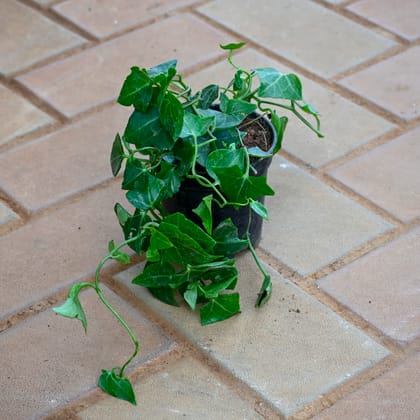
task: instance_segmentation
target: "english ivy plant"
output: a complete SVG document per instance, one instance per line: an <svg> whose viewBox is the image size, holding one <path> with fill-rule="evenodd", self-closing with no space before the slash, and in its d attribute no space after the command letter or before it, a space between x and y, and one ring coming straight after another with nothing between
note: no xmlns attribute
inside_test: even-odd
<svg viewBox="0 0 420 420"><path fill-rule="evenodd" d="M259 159L269 158L280 150L288 118L276 110L283 109L294 115L318 136L322 137L318 113L315 108L303 100L301 80L294 74L284 74L271 67L245 70L233 63L233 51L242 47L244 42L220 46L228 52L228 61L233 69L233 80L226 86L211 84L194 93L176 69L177 60L168 61L149 69L133 67L124 82L118 100L121 105L134 107L123 134L116 135L111 152L112 175L117 176L123 167L122 188L134 210L130 211L117 202L115 212L126 239L116 246L112 240L109 244L109 253L99 264L93 282L76 283L71 287L66 302L53 310L62 316L79 319L86 331L87 320L78 295L83 289L92 288L103 303L126 329L134 344L134 352L123 365L102 371L98 385L109 394L135 404L135 396L130 382L125 376L125 370L138 353L139 343L130 327L103 295L99 279L100 272L107 261L113 259L125 265L131 262L130 255L121 249L128 247L136 254L144 254L146 262L143 270L132 283L148 288L153 296L170 305L179 306L179 297L194 311L198 309L201 323L205 325L225 320L240 312L239 294L234 290L238 280L238 272L235 266L235 254L249 248L264 278L255 305L259 308L270 298L272 287L270 277L260 262L249 234L252 212L268 220L268 212L260 198L274 193L265 176L256 174L254 163ZM205 191L197 207L192 210L197 220L180 212L168 212L167 202L178 193L183 183L192 180ZM245 144L247 125L264 117L268 117L277 135L277 143L265 149L256 145ZM250 216L247 230L242 235L229 217L215 224L213 215L214 208L248 207Z"/></svg>

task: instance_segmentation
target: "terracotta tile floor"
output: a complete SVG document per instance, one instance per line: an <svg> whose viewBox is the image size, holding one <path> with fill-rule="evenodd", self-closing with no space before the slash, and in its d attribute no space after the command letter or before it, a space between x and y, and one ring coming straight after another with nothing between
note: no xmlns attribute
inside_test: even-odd
<svg viewBox="0 0 420 420"><path fill-rule="evenodd" d="M237 419L416 419L420 418L419 382L420 332L420 116L419 1L371 0L176 0L2 0L0 8L0 253L0 419L212 419L216 418ZM273 219L266 224L259 252L272 274L274 289L272 299L261 311L253 308L253 299L260 282L247 254L239 257L242 314L223 323L201 328L195 314L162 305L129 281L143 267L111 265L103 277L107 293L139 334L142 350L130 371L140 403L136 407L104 395L96 385L101 368L109 368L132 351L121 327L98 306L90 292L82 295L90 325L86 336L79 323L56 316L51 309L64 300L69 286L75 281L90 280L109 240L121 237L112 204L123 199L119 179L113 179L107 158L116 131L123 131L128 111L114 104L122 81L132 65L147 67L176 57L194 86L226 79L225 56L217 45L238 40L248 40L246 48L237 55L237 61L251 67L269 66L300 74L309 99L319 108L327 137L320 142L291 121L280 156L275 158L268 178L278 194L267 202Z"/></svg>

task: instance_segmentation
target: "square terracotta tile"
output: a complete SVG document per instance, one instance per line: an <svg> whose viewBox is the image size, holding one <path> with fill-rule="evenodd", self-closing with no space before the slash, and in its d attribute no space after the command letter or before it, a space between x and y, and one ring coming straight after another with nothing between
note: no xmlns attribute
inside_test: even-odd
<svg viewBox="0 0 420 420"><path fill-rule="evenodd" d="M142 266L136 266L116 276L117 280L123 283L147 305L151 307L234 375L275 406L285 416L289 416L323 394L373 365L388 355L388 351L293 284L268 267L266 267L272 277L273 291L270 301L262 308L255 308L254 304L262 279L250 254L246 253L239 256L237 265L239 273L238 288L241 298L241 314L222 322L201 327L197 313L193 313L186 307L173 307L156 300L147 290L131 283L132 278L141 272Z"/></svg>
<svg viewBox="0 0 420 420"><path fill-rule="evenodd" d="M361 96L366 98L381 107L407 121L417 118L420 114L420 80L419 76L420 60L420 46L415 46L397 55L373 65L341 80L339 83Z"/></svg>
<svg viewBox="0 0 420 420"><path fill-rule="evenodd" d="M11 150L0 155L0 177L3 189L29 212L33 213L98 184L113 177L110 164L111 147L117 132L123 132L131 109L119 105L112 107L72 125L63 128L29 143L23 144Z"/></svg>
<svg viewBox="0 0 420 420"><path fill-rule="evenodd" d="M420 4L418 0L406 0L402 1L396 0L360 0L348 6L349 10L393 32L410 41L416 40L420 35Z"/></svg>
<svg viewBox="0 0 420 420"><path fill-rule="evenodd" d="M112 398L108 398L78 413L82 420L92 420L110 418L135 419L141 417L145 419L164 419L168 420L180 418L189 419L203 419L207 418L229 420L247 419L252 420L260 420L264 418L258 414L227 386L223 383L206 367L189 357L177 361L167 366L162 370L136 383L134 387L137 397L138 407Z"/></svg>
<svg viewBox="0 0 420 420"><path fill-rule="evenodd" d="M410 233L379 248L347 266L319 281L319 286L326 292L374 325L386 334L394 339L402 341L411 341L420 335L420 294L419 283L420 261L420 228L416 228Z"/></svg>
<svg viewBox="0 0 420 420"><path fill-rule="evenodd" d="M198 8L200 12L219 23L261 45L275 53L323 77L328 78L376 56L395 45L394 42L324 7L309 1L281 0L265 0L256 5L255 0L216 0Z"/></svg>
<svg viewBox="0 0 420 420"><path fill-rule="evenodd" d="M2 122L0 125L0 145L6 143L16 137L27 133L48 124L52 122L52 118L34 106L26 100L12 91L1 85L0 86L0 113L2 116Z"/></svg>
<svg viewBox="0 0 420 420"><path fill-rule="evenodd" d="M115 99L119 94L123 81L130 71L130 67L136 65L147 68L171 59L179 58L178 69L185 69L219 56L223 53L218 44L229 42L229 37L188 13L175 16L99 45L95 47L49 65L20 77L20 81L37 95L68 117L72 117L95 106ZM191 39L197 41L192 44Z"/></svg>
<svg viewBox="0 0 420 420"><path fill-rule="evenodd" d="M420 127L419 127L348 162L330 172L331 175L365 197L386 210L404 222L409 222L420 215Z"/></svg>
<svg viewBox="0 0 420 420"><path fill-rule="evenodd" d="M264 230L261 247L285 264L302 275L308 275L348 253L355 248L383 233L390 229L392 225L353 201L344 196L286 160L276 157L273 161L268 173L268 182L276 192L275 196L266 198L266 202L270 217L269 221L264 223Z"/></svg>
<svg viewBox="0 0 420 420"><path fill-rule="evenodd" d="M62 52L70 48L85 42L83 38L58 25L41 14L15 0L1 0L0 26L7 36L0 36L0 73L8 75L31 65L41 60Z"/></svg>
<svg viewBox="0 0 420 420"><path fill-rule="evenodd" d="M127 359L132 351L133 345L127 333L113 316L101 303L91 289L80 294L80 300L85 311L88 323L87 334L78 320L65 318L57 315L50 309L39 314L2 333L0 343L0 353L2 357L2 374L0 378L0 411L2 419L41 419L47 414L96 388L101 369L110 369ZM104 295L126 320L140 340L141 350L132 367L138 366L167 352L172 345L171 341L158 329L142 316L137 311L108 289L103 286Z"/></svg>
<svg viewBox="0 0 420 420"><path fill-rule="evenodd" d="M420 400L418 397L418 373L420 370L420 353L411 357L388 372L339 401L332 407L326 410L314 418L316 420L347 420L364 419L415 420L419 417L420 409Z"/></svg>
<svg viewBox="0 0 420 420"><path fill-rule="evenodd" d="M149 0L85 0L67 0L54 6L53 9L62 16L99 38L107 37L115 33L131 27L169 12L177 8L185 6L194 3L194 0L165 0L161 1Z"/></svg>

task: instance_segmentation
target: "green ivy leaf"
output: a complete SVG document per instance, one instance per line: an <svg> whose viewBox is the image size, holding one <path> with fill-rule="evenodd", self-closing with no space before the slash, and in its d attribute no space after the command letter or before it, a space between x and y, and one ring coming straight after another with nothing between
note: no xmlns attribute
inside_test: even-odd
<svg viewBox="0 0 420 420"><path fill-rule="evenodd" d="M274 110L271 116L271 121L277 134L277 138L278 138L276 146L273 151L273 154L275 154L281 149L282 145L283 138L286 127L287 126L288 118L284 116L280 117L278 115Z"/></svg>
<svg viewBox="0 0 420 420"><path fill-rule="evenodd" d="M205 197L201 200L201 201L197 208L193 209L192 211L199 216L202 222L204 227L209 235L213 234L212 233L212 226L213 222L212 213L212 205L213 195L209 195Z"/></svg>
<svg viewBox="0 0 420 420"><path fill-rule="evenodd" d="M168 132L172 137L172 139L177 140L181 132L183 125L184 114L184 110L182 105L180 101L171 93L168 91L162 104L160 115L160 120L163 126Z"/></svg>
<svg viewBox="0 0 420 420"><path fill-rule="evenodd" d="M214 117L214 124L215 130L222 130L230 128L236 128L240 124L243 119L241 115L232 115L221 112L216 110L210 109L197 109L197 111L201 117Z"/></svg>
<svg viewBox="0 0 420 420"><path fill-rule="evenodd" d="M274 192L267 183L265 176L250 176L244 172L245 158L245 150L241 149L231 150L223 149L212 152L208 157L206 164L206 170L215 180L219 182L221 190L225 195L231 203L247 204L250 198L256 200L265 195L274 195Z"/></svg>
<svg viewBox="0 0 420 420"><path fill-rule="evenodd" d="M232 43L221 45L220 46L222 49L231 51L236 50L242 48L245 44L246 46L246 42L240 42L238 43Z"/></svg>
<svg viewBox="0 0 420 420"><path fill-rule="evenodd" d="M122 400L128 401L134 405L137 405L136 400L134 392L131 383L129 379L117 376L114 370L110 371L102 370L102 373L99 379L98 384L102 390L110 395Z"/></svg>
<svg viewBox="0 0 420 420"><path fill-rule="evenodd" d="M183 296L185 300L193 311L194 311L196 306L198 295L197 281L189 284L186 291L184 292Z"/></svg>
<svg viewBox="0 0 420 420"><path fill-rule="evenodd" d="M266 220L269 220L268 212L266 208L261 202L253 200L250 200L250 206L253 211Z"/></svg>
<svg viewBox="0 0 420 420"><path fill-rule="evenodd" d="M212 84L207 86L201 91L200 98L198 105L200 109L207 110L211 106L218 97L219 93L219 86L214 84Z"/></svg>
<svg viewBox="0 0 420 420"><path fill-rule="evenodd" d="M135 284L140 285L144 287L151 288L167 286L174 281L178 279L174 277L176 273L172 265L168 263L164 262L156 262L154 263L147 263L142 273L134 278L131 283Z"/></svg>
<svg viewBox="0 0 420 420"><path fill-rule="evenodd" d="M258 91L258 95L263 98L264 97L281 99L300 100L302 99L302 85L300 79L294 74L284 74L273 68L260 68L254 70L260 80L260 86Z"/></svg>
<svg viewBox="0 0 420 420"><path fill-rule="evenodd" d="M148 288L149 291L154 297L162 302L172 306L179 307L179 305L175 298L175 293L174 289L168 286L163 286L165 287Z"/></svg>
<svg viewBox="0 0 420 420"><path fill-rule="evenodd" d="M87 321L85 313L81 305L78 295L81 290L86 287L91 283L76 283L70 288L67 299L61 306L53 308L54 312L60 315L71 319L75 318L80 320L86 332L87 328Z"/></svg>
<svg viewBox="0 0 420 420"><path fill-rule="evenodd" d="M223 294L218 296L217 298L211 299L209 303L200 308L200 317L202 325L206 325L217 322L225 320L240 312L239 293L233 293L231 294Z"/></svg>
<svg viewBox="0 0 420 420"><path fill-rule="evenodd" d="M135 207L138 209L147 211L148 210L156 205L156 203L160 201L162 191L165 186L165 182L157 177L149 175L143 179L143 182L136 189L128 191L126 195L127 200Z"/></svg>
<svg viewBox="0 0 420 420"><path fill-rule="evenodd" d="M147 74L152 78L154 78L159 75L164 74L164 75L168 74L169 69L176 69L177 61L178 60L174 59L165 62L153 67L148 70L147 69Z"/></svg>
<svg viewBox="0 0 420 420"><path fill-rule="evenodd" d="M116 176L121 168L122 163L124 159L124 151L120 135L117 133L112 146L110 160L112 172L113 176Z"/></svg>
<svg viewBox="0 0 420 420"><path fill-rule="evenodd" d="M214 248L214 252L221 255L232 255L237 253L247 248L248 244L247 240L240 239L238 236L238 232L237 228L233 223L231 219L225 219L214 229L213 234L213 239L217 242Z"/></svg>
<svg viewBox="0 0 420 420"><path fill-rule="evenodd" d="M264 151L258 147L256 146L247 149L248 154L253 157L264 158L271 157L272 155L271 153Z"/></svg>
<svg viewBox="0 0 420 420"><path fill-rule="evenodd" d="M127 77L124 82L117 102L125 106L135 105L137 107L142 110L146 110L150 103L151 97L151 80L145 70L141 70L137 67L132 67L131 72Z"/></svg>
<svg viewBox="0 0 420 420"><path fill-rule="evenodd" d="M201 117L190 112L185 112L184 117L182 130L180 136L181 138L185 138L190 136L194 137L198 137L204 135L211 126L214 125L214 117Z"/></svg>
<svg viewBox="0 0 420 420"><path fill-rule="evenodd" d="M235 116L242 119L241 121L246 117L257 109L257 105L244 100L234 99L225 99L220 105L221 111L227 114Z"/></svg>
<svg viewBox="0 0 420 420"><path fill-rule="evenodd" d="M161 150L167 150L172 148L174 143L173 140L161 123L160 118L160 113L159 108L155 106L151 106L146 112L134 111L129 118L124 134L126 141L135 145L139 148L146 147L154 147Z"/></svg>

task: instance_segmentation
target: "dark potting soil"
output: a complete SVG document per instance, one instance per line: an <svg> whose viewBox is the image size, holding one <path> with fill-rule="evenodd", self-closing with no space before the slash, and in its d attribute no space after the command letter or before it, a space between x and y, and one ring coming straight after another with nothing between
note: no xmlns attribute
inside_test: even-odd
<svg viewBox="0 0 420 420"><path fill-rule="evenodd" d="M262 117L260 116L256 118L254 117L248 117L243 121L239 127L240 131L246 132L247 133L243 140L244 145L248 148L254 147L258 147L264 151L268 151L272 145L273 139L271 133Z"/></svg>

